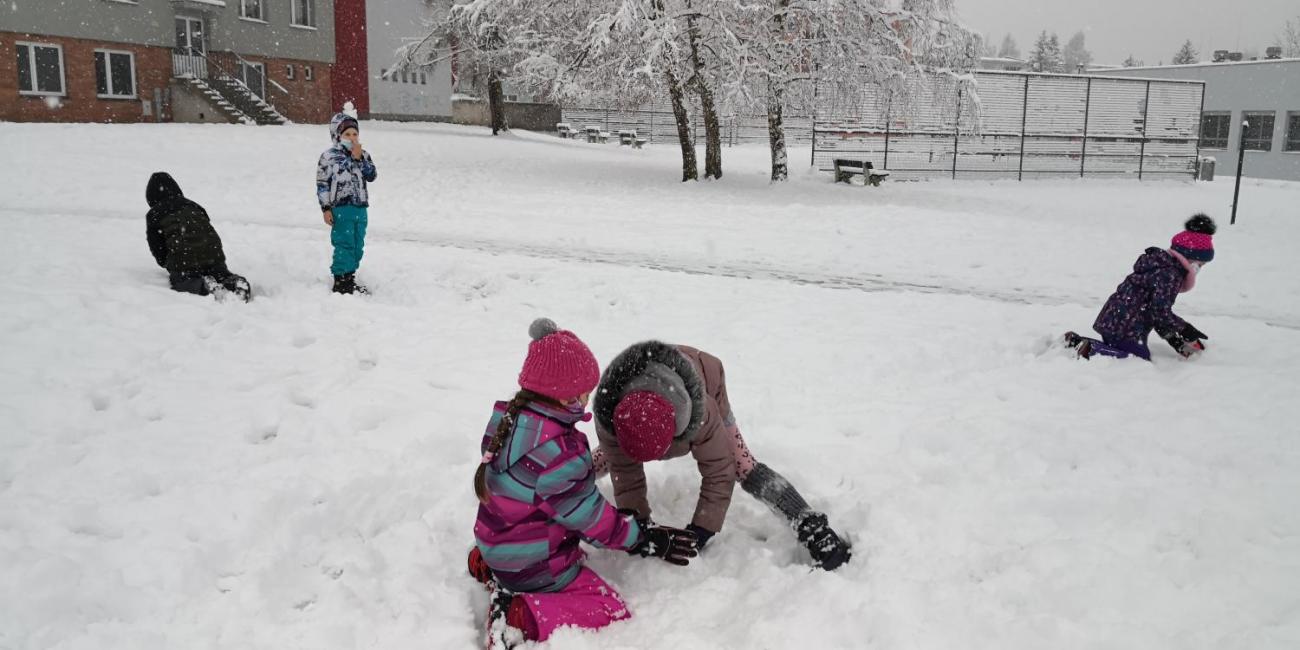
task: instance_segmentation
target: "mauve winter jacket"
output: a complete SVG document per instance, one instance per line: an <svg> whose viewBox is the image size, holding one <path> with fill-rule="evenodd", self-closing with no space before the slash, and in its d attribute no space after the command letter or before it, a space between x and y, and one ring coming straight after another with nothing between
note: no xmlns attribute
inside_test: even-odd
<svg viewBox="0 0 1300 650"><path fill-rule="evenodd" d="M680 376L691 397L691 419L683 432L675 438L661 460L680 457L689 453L694 457L701 475L700 491L692 523L711 532L719 532L722 528L736 482L736 466L733 440L727 426L734 421L728 399L722 362L716 356L688 346L648 341L631 346L614 359L603 375L593 401L599 443L607 455L617 507L634 509L643 518L651 514L643 465L622 452L613 430L613 411L618 402L627 391L627 385L643 372L647 361L654 361L668 366Z"/></svg>

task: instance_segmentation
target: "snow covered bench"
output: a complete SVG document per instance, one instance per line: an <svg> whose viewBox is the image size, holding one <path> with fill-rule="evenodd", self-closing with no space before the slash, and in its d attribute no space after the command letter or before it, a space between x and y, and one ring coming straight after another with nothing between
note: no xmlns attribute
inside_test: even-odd
<svg viewBox="0 0 1300 650"><path fill-rule="evenodd" d="M836 158L833 162L835 182L841 182L850 183L853 175L860 174L864 176L864 185L879 186L881 182L889 176L888 171L874 169L873 165L870 161L862 160Z"/></svg>
<svg viewBox="0 0 1300 650"><path fill-rule="evenodd" d="M649 141L645 138L641 137L634 138L634 140L632 145L634 149L641 149Z"/></svg>
<svg viewBox="0 0 1300 650"><path fill-rule="evenodd" d="M595 126L589 126L585 128L586 139L588 143L595 143L599 142L601 131L599 127Z"/></svg>
<svg viewBox="0 0 1300 650"><path fill-rule="evenodd" d="M630 146L634 145L636 138L636 130L620 130L618 133L620 146Z"/></svg>
<svg viewBox="0 0 1300 650"><path fill-rule="evenodd" d="M576 132L572 128L570 124L563 122L556 124L556 128L559 135L562 139L568 139L576 136Z"/></svg>

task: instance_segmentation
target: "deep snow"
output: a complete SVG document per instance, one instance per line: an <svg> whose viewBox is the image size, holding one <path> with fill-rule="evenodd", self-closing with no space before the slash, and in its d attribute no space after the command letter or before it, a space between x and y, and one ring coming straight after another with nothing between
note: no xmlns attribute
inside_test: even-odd
<svg viewBox="0 0 1300 650"><path fill-rule="evenodd" d="M491 402L511 394L533 316L548 315L586 339L603 363L633 341L653 337L700 346L724 359L732 402L755 455L788 477L857 544L855 562L834 574L815 572L780 521L738 490L724 531L688 569L595 550L590 563L624 593L635 617L597 633L563 631L549 648L1290 648L1300 645L1300 402L1299 184L1246 181L1238 226L1226 225L1232 183L1103 181L886 183L882 188L845 187L800 166L808 151L794 152L791 183L768 185L765 147L726 149L723 182L680 185L673 146L636 151L521 133L494 139L478 128L363 123L362 139L379 165L362 278L377 292L364 299L328 295L328 235L313 201L313 164L328 141L324 127L1 125L0 138L19 154L6 171L0 226L0 648L474 648L487 598L463 569L475 507L471 479ZM1076 361L1051 343L1065 329L1087 330L1098 307L1146 245L1163 245L1196 209L1219 219L1218 256L1175 309L1211 336L1205 356L1184 362L1156 339L1156 362ZM212 214L234 271L247 275L260 295L249 305L171 293L144 245L145 180L165 169ZM692 462L651 465L651 497L661 522L686 524L699 480Z"/></svg>

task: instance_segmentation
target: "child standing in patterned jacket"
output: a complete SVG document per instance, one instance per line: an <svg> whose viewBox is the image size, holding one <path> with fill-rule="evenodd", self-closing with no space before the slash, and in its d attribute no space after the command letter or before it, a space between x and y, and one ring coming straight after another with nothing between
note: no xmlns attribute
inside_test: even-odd
<svg viewBox="0 0 1300 650"><path fill-rule="evenodd" d="M529 329L532 340L519 380L520 391L510 402L497 402L481 444L482 460L473 482L480 504L474 529L476 544L469 557L470 573L493 590L488 616L487 647L499 643L508 648L523 640L544 641L558 627L569 625L594 629L631 616L618 593L584 564L580 540L602 548L618 549L644 557L654 556L684 567L697 553L694 532L645 524L611 506L596 488L589 443L575 425L592 417L584 411L599 379L599 365L587 346L571 331L561 330L549 319L537 319Z"/></svg>
<svg viewBox="0 0 1300 650"><path fill-rule="evenodd" d="M340 112L331 120L330 129L333 145L322 154L317 165L316 191L324 222L331 227L331 242L334 248L331 272L334 277L333 291L342 294L367 293L366 288L355 281L355 274L363 254L365 234L368 222L368 182L376 181L377 171L369 153L363 149L359 139L359 123L353 116Z"/></svg>
<svg viewBox="0 0 1300 650"><path fill-rule="evenodd" d="M1152 355L1146 341L1153 330L1181 356L1188 358L1204 351L1206 335L1171 311L1177 296L1193 289L1198 272L1214 258L1213 237L1217 229L1213 219L1203 214L1196 214L1185 223L1185 229L1173 238L1169 249L1147 248L1134 264L1133 272L1121 283L1102 308L1092 328L1104 337L1100 341L1071 332L1065 334L1065 344L1076 349L1079 357L1086 359L1095 354L1124 359L1131 355L1150 361Z"/></svg>

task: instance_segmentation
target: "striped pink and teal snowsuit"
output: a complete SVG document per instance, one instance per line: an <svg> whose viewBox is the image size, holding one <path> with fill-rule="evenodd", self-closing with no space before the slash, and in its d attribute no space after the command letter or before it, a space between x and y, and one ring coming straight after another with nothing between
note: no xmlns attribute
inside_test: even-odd
<svg viewBox="0 0 1300 650"><path fill-rule="evenodd" d="M489 500L479 508L474 530L477 545L497 581L506 589L522 593L561 592L580 575L584 553L579 546L580 539L599 547L627 550L639 542L643 532L633 516L618 513L596 489L588 440L574 426L581 416L562 409L531 403L520 409L514 428L486 471ZM485 451L508 406L505 402L497 402L480 449Z"/></svg>

